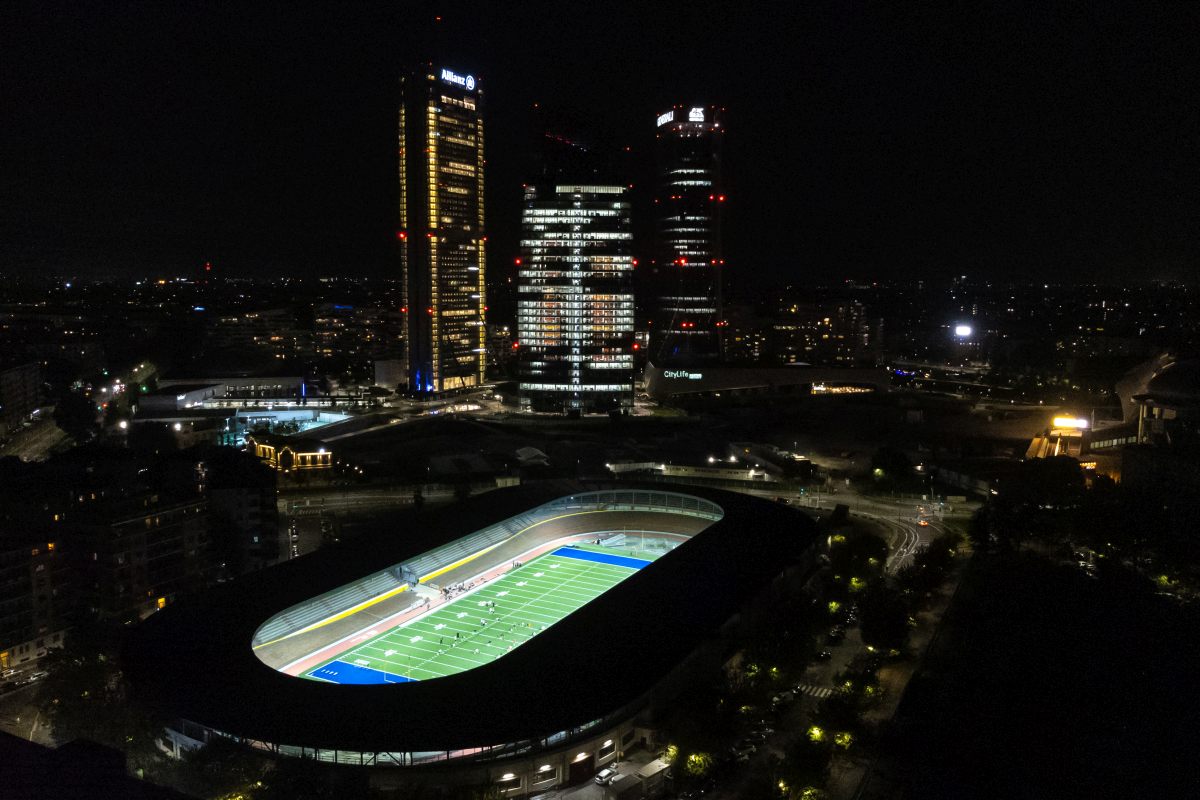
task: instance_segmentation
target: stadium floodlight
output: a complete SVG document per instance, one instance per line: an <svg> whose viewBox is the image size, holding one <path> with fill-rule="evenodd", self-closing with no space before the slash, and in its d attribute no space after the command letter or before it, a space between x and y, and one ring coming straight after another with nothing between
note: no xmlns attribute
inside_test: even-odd
<svg viewBox="0 0 1200 800"><path fill-rule="evenodd" d="M972 336L973 330L971 326L963 324L960 324L955 326L954 330L955 336L962 338Z"/></svg>
<svg viewBox="0 0 1200 800"><path fill-rule="evenodd" d="M1089 427L1088 420L1083 418L1067 417L1053 417L1053 426L1057 428L1086 429Z"/></svg>

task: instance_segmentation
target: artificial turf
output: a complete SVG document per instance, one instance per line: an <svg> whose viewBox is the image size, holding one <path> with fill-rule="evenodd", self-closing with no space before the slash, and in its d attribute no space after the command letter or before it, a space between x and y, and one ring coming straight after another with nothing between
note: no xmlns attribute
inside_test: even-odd
<svg viewBox="0 0 1200 800"><path fill-rule="evenodd" d="M598 547L562 547L537 558L468 593L458 597L419 618L397 626L341 654L304 674L311 679L345 684L398 683L442 677L478 667L506 654L650 563L655 554L622 550L604 552Z"/></svg>

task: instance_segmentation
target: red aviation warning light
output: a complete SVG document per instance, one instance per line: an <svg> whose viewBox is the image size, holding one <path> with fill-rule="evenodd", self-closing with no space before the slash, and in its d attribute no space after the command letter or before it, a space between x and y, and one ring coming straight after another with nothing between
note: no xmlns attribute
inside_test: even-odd
<svg viewBox="0 0 1200 800"><path fill-rule="evenodd" d="M405 241L408 235L406 231L402 230L401 231L397 231L396 236L398 240Z"/></svg>

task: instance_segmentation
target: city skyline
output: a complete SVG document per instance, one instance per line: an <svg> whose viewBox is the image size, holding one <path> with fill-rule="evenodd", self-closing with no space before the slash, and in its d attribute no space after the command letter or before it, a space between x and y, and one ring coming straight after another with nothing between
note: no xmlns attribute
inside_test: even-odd
<svg viewBox="0 0 1200 800"><path fill-rule="evenodd" d="M1200 269L1198 3L924 5L637 2L161 3L45 4L14 0L0 22L0 797L284 800L569 797L580 800L838 800L918 798L1197 796L1195 647L1200 635Z"/></svg>
<svg viewBox="0 0 1200 800"><path fill-rule="evenodd" d="M653 140L643 121L682 96L725 105L734 119L727 252L737 254L736 286L785 282L802 267L867 280L907 275L980 274L996 277L1051 273L1069 280L1127 274L1166 279L1186 277L1196 251L1196 192L1183 178L1196 162L1185 101L1197 83L1183 33L1194 21L1194 9L1178 6L1084 9L1078 18L1039 7L995 9L989 18L904 17L885 11L810 9L779 14L761 6L690 15L668 4L650 10L616 7L507 15L485 9L375 8L353 19L307 7L285 15L247 9L230 27L225 13L170 8L35 15L6 30L6 151L17 155L7 185L0 267L7 271L183 271L209 261L226 274L385 274L395 254L390 136L396 74L436 43L450 62L487 79L496 134L488 144L492 263L511 264L519 236L521 119L535 104L575 106L629 145L646 184ZM1081 26L1093 33L1060 46L1069 32ZM549 45L523 49L519 31Z"/></svg>

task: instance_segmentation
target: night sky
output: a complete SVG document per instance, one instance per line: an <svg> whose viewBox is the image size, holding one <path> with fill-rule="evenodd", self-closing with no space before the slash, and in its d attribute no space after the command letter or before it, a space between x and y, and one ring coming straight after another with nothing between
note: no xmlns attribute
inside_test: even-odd
<svg viewBox="0 0 1200 800"><path fill-rule="evenodd" d="M210 259L227 275L387 274L395 269L395 101L398 72L417 59L431 57L483 79L488 129L490 263L510 263L516 249L522 167L532 103L566 109L645 156L651 151L656 113L676 102L726 105L728 189L726 254L735 288L788 280L821 282L965 273L1000 278L1188 278L1200 257L1200 54L1200 4L965 4L937 10L907 4L594 3L332 4L109 3L6 4L0 12L0 272L183 273Z"/></svg>

